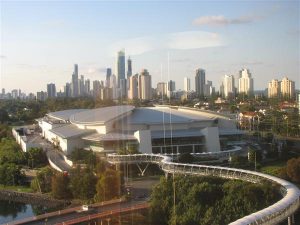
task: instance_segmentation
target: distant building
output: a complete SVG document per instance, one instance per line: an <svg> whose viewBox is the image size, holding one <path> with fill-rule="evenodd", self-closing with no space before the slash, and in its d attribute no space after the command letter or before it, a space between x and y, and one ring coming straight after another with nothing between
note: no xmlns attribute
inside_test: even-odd
<svg viewBox="0 0 300 225"><path fill-rule="evenodd" d="M74 71L72 75L72 83L71 87L72 97L78 97L79 93L78 88L79 90L78 81L78 64L75 64L74 67Z"/></svg>
<svg viewBox="0 0 300 225"><path fill-rule="evenodd" d="M250 69L242 69L239 74L240 75L239 78L238 92L241 94L245 94L249 96L252 95L253 95L254 88L254 84L253 79L249 70Z"/></svg>
<svg viewBox="0 0 300 225"><path fill-rule="evenodd" d="M191 91L190 78L186 77L184 77L184 91L186 92L190 92Z"/></svg>
<svg viewBox="0 0 300 225"><path fill-rule="evenodd" d="M206 82L205 75L205 70L203 69L197 69L196 72L195 79L195 83L196 95L199 97L204 96L205 80Z"/></svg>
<svg viewBox="0 0 300 225"><path fill-rule="evenodd" d="M127 79L129 79L132 75L132 59L131 61L130 56L127 61L127 69L128 67L127 72Z"/></svg>
<svg viewBox="0 0 300 225"><path fill-rule="evenodd" d="M19 97L19 93L17 89L13 89L11 92L11 95L13 99L17 99Z"/></svg>
<svg viewBox="0 0 300 225"><path fill-rule="evenodd" d="M47 92L41 91L39 92L37 92L37 97L36 95L37 100L41 101L45 101L47 98Z"/></svg>
<svg viewBox="0 0 300 225"><path fill-rule="evenodd" d="M64 87L64 93L65 97L71 97L72 95L71 88L71 84L70 83L66 83L66 85Z"/></svg>
<svg viewBox="0 0 300 225"><path fill-rule="evenodd" d="M215 89L212 85L212 81L210 81L208 80L204 87L204 96L209 97L213 95L215 91Z"/></svg>
<svg viewBox="0 0 300 225"><path fill-rule="evenodd" d="M280 84L281 89L281 93L282 97L293 98L294 98L295 94L295 82L290 80L286 77L284 77L281 82L281 86Z"/></svg>
<svg viewBox="0 0 300 225"><path fill-rule="evenodd" d="M280 81L276 80L278 79L274 79L270 81L268 85L268 97L270 98L279 97L280 95L281 90L280 89L281 86Z"/></svg>
<svg viewBox="0 0 300 225"><path fill-rule="evenodd" d="M147 70L145 69L143 70L142 70L138 77L138 95L139 99L144 100L148 100L152 99L152 91L151 76Z"/></svg>
<svg viewBox="0 0 300 225"><path fill-rule="evenodd" d="M112 74L112 72L111 68L107 68L106 73L106 79L105 83L106 87L110 87L110 78Z"/></svg>
<svg viewBox="0 0 300 225"><path fill-rule="evenodd" d="M84 89L85 95L90 95L90 80L88 79L85 80Z"/></svg>
<svg viewBox="0 0 300 225"><path fill-rule="evenodd" d="M125 76L125 52L126 51L122 50L118 52L117 57L116 67L117 75L117 84L119 88L120 82L121 79L125 80L126 79Z"/></svg>
<svg viewBox="0 0 300 225"><path fill-rule="evenodd" d="M47 84L47 92L48 98L55 98L56 96L56 87L54 83L51 83Z"/></svg>
<svg viewBox="0 0 300 225"><path fill-rule="evenodd" d="M234 76L232 75L225 75L223 80L224 96L226 98L230 98L234 97L235 93L235 87Z"/></svg>
<svg viewBox="0 0 300 225"><path fill-rule="evenodd" d="M167 89L168 87L167 91L167 95L169 98L172 97L176 89L175 81L171 80L169 82L168 80L168 85Z"/></svg>
<svg viewBox="0 0 300 225"><path fill-rule="evenodd" d="M128 94L128 99L137 99L138 97L138 74L135 74L137 75L130 76L128 80L129 85Z"/></svg>
<svg viewBox="0 0 300 225"><path fill-rule="evenodd" d="M160 83L157 83L156 94L159 96L166 96L167 94L167 83L162 82L158 82Z"/></svg>
<svg viewBox="0 0 300 225"><path fill-rule="evenodd" d="M94 80L93 83L93 97L96 98L100 97L100 93L101 85L99 80Z"/></svg>
<svg viewBox="0 0 300 225"><path fill-rule="evenodd" d="M84 96L85 95L84 76L82 75L80 76L79 85L79 96Z"/></svg>

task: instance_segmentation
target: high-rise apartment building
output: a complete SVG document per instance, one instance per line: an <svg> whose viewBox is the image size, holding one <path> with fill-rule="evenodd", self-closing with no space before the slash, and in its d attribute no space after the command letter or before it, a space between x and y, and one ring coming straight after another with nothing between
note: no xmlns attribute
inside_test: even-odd
<svg viewBox="0 0 300 225"><path fill-rule="evenodd" d="M242 69L239 74L240 75L239 78L238 91L240 94L253 95L254 88L254 84L253 79L249 70L250 69Z"/></svg>
<svg viewBox="0 0 300 225"><path fill-rule="evenodd" d="M93 83L93 96L94 98L98 98L100 95L101 84L99 80L94 80Z"/></svg>
<svg viewBox="0 0 300 225"><path fill-rule="evenodd" d="M282 83L276 79L274 79L270 81L268 85L268 97L271 98L279 97L280 95L281 89L280 91L281 85L280 83Z"/></svg>
<svg viewBox="0 0 300 225"><path fill-rule="evenodd" d="M184 77L184 91L186 92L190 92L191 90L190 82L190 78L186 77Z"/></svg>
<svg viewBox="0 0 300 225"><path fill-rule="evenodd" d="M199 97L204 95L205 81L205 70L200 68L196 70L195 81L196 96L197 95Z"/></svg>
<svg viewBox="0 0 300 225"><path fill-rule="evenodd" d="M84 88L85 92L84 90L85 94L86 95L90 95L90 80L88 79L85 80Z"/></svg>
<svg viewBox="0 0 300 225"><path fill-rule="evenodd" d="M152 89L151 80L151 76L147 70L145 69L143 70L142 70L138 77L138 95L139 99L144 100L150 100L152 97Z"/></svg>
<svg viewBox="0 0 300 225"><path fill-rule="evenodd" d="M281 93L282 97L290 98L294 98L295 92L295 82L290 80L286 77L284 77L281 82L280 89L281 89Z"/></svg>
<svg viewBox="0 0 300 225"><path fill-rule="evenodd" d="M207 80L206 84L204 86L204 96L209 97L213 95L215 91L215 89L212 84L212 81Z"/></svg>
<svg viewBox="0 0 300 225"><path fill-rule="evenodd" d="M72 97L78 97L79 93L78 88L79 90L78 79L78 64L75 64L74 67L74 71L72 75L72 86L71 84Z"/></svg>
<svg viewBox="0 0 300 225"><path fill-rule="evenodd" d="M47 84L47 92L48 98L55 98L56 96L56 87L54 83L51 83Z"/></svg>
<svg viewBox="0 0 300 225"><path fill-rule="evenodd" d="M223 90L224 96L225 98L229 98L234 97L235 93L235 85L234 76L232 75L225 75L223 81Z"/></svg>
<svg viewBox="0 0 300 225"><path fill-rule="evenodd" d="M138 74L134 75L131 75L127 81L129 84L128 95L128 99L137 99L139 97L138 92Z"/></svg>
<svg viewBox="0 0 300 225"><path fill-rule="evenodd" d="M79 91L78 95L80 96L84 96L85 94L84 80L84 76L82 75L81 74L79 81L78 80L79 85L79 89L78 89Z"/></svg>
<svg viewBox="0 0 300 225"><path fill-rule="evenodd" d="M112 74L112 72L111 68L107 68L106 73L106 79L105 83L106 87L110 87L110 78Z"/></svg>
<svg viewBox="0 0 300 225"><path fill-rule="evenodd" d="M117 84L119 88L120 82L121 79L125 80L126 79L125 76L125 52L126 51L122 50L118 52L117 57L116 69L117 73Z"/></svg>
<svg viewBox="0 0 300 225"><path fill-rule="evenodd" d="M72 95L71 88L71 84L70 83L66 83L66 85L64 87L64 93L65 97L71 97Z"/></svg>
<svg viewBox="0 0 300 225"><path fill-rule="evenodd" d="M37 92L37 98L36 96L37 100L41 101L45 101L47 98L47 93L43 91L39 91L41 92Z"/></svg>
<svg viewBox="0 0 300 225"><path fill-rule="evenodd" d="M19 96L19 91L17 89L13 89L11 92L11 95L13 99L17 99Z"/></svg>
<svg viewBox="0 0 300 225"><path fill-rule="evenodd" d="M129 57L127 61L127 79L131 78L129 77L132 76L132 61L130 57Z"/></svg>
<svg viewBox="0 0 300 225"><path fill-rule="evenodd" d="M158 96L163 96L167 95L167 83L161 82L157 83L157 85L156 92Z"/></svg>

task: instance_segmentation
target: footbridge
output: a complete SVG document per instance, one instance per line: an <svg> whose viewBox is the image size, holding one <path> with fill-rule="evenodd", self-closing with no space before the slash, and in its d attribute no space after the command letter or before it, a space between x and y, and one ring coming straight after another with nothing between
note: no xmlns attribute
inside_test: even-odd
<svg viewBox="0 0 300 225"><path fill-rule="evenodd" d="M159 154L145 154L123 155L110 154L107 157L108 162L115 164L121 164L125 163L130 164L151 163L159 165L166 174L185 174L205 176L213 176L230 179L236 179L255 183L270 182L279 186L282 197L282 199L268 207L232 222L230 225L272 225L277 224L287 219L289 225L294 224L294 214L300 206L300 190L293 184L277 177L257 172L240 169L212 166L192 164L185 164L172 162L172 158L168 156Z"/></svg>

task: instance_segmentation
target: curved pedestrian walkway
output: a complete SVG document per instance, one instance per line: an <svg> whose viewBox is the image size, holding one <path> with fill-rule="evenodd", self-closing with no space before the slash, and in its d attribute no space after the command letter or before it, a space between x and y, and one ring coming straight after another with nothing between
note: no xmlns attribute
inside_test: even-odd
<svg viewBox="0 0 300 225"><path fill-rule="evenodd" d="M293 220L293 215L300 206L300 190L293 184L277 177L257 172L240 169L222 167L191 164L176 163L172 161L171 157L158 154L147 154L121 155L111 154L106 157L108 161L113 164L127 163L131 164L142 163L153 163L159 165L165 173L173 174L187 174L194 175L213 176L230 179L237 179L255 183L266 181L274 183L280 186L280 190L282 195L282 199L268 207L232 222L230 225L266 225L277 224L287 219L289 222Z"/></svg>

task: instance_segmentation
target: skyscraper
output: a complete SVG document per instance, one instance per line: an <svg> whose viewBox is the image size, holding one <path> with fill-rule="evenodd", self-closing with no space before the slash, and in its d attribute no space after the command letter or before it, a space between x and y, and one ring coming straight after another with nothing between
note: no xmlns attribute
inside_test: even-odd
<svg viewBox="0 0 300 225"><path fill-rule="evenodd" d="M152 92L151 77L149 73L145 68L144 71L143 69L138 77L138 95L139 99L144 100L150 100L152 97Z"/></svg>
<svg viewBox="0 0 300 225"><path fill-rule="evenodd" d="M207 80L206 84L204 86L204 96L208 97L214 94L215 91L213 86L212 85L212 81Z"/></svg>
<svg viewBox="0 0 300 225"><path fill-rule="evenodd" d="M55 98L56 96L56 87L54 83L51 83L47 84L47 92L48 98Z"/></svg>
<svg viewBox="0 0 300 225"><path fill-rule="evenodd" d="M90 81L91 80L87 79L85 81L84 90L85 88L85 93L86 95L90 95Z"/></svg>
<svg viewBox="0 0 300 225"><path fill-rule="evenodd" d="M128 80L129 86L130 87L128 91L128 99L134 99L138 98L138 74L132 76L130 76Z"/></svg>
<svg viewBox="0 0 300 225"><path fill-rule="evenodd" d="M158 96L167 95L167 83L161 82L157 83L157 85L156 92Z"/></svg>
<svg viewBox="0 0 300 225"><path fill-rule="evenodd" d="M129 77L132 76L132 59L131 61L130 56L127 61L127 67L128 65L127 74L127 79L131 78Z"/></svg>
<svg viewBox="0 0 300 225"><path fill-rule="evenodd" d="M65 97L71 97L72 96L71 89L71 84L70 83L66 83L66 85L64 87L64 91L65 95L64 93Z"/></svg>
<svg viewBox="0 0 300 225"><path fill-rule="evenodd" d="M279 97L280 93L280 81L276 80L278 79L274 79L270 81L268 85L268 97L271 98Z"/></svg>
<svg viewBox="0 0 300 225"><path fill-rule="evenodd" d="M225 98L229 98L234 97L235 93L235 87L234 76L232 75L225 75L223 81L223 86L224 96Z"/></svg>
<svg viewBox="0 0 300 225"><path fill-rule="evenodd" d="M72 93L72 97L78 97L78 87L79 89L78 84L78 64L75 64L74 67L74 71L72 75L72 83L71 87Z"/></svg>
<svg viewBox="0 0 300 225"><path fill-rule="evenodd" d="M186 92L190 92L191 88L190 87L190 78L186 77L184 77L184 91Z"/></svg>
<svg viewBox="0 0 300 225"><path fill-rule="evenodd" d="M78 82L79 82L79 91L78 95L80 96L84 96L85 95L84 80L84 76L82 75L81 74L80 79Z"/></svg>
<svg viewBox="0 0 300 225"><path fill-rule="evenodd" d="M117 57L116 69L117 73L117 82L118 88L120 84L120 80L123 79L124 81L125 77L125 52L126 51L122 50L118 52Z"/></svg>
<svg viewBox="0 0 300 225"><path fill-rule="evenodd" d="M284 97L290 98L294 98L295 92L295 82L290 80L286 77L284 77L281 82L281 95Z"/></svg>
<svg viewBox="0 0 300 225"><path fill-rule="evenodd" d="M106 85L105 83L106 87L110 87L110 78L112 74L112 72L111 68L107 68L106 73Z"/></svg>
<svg viewBox="0 0 300 225"><path fill-rule="evenodd" d="M254 88L254 84L253 79L249 70L250 69L242 69L239 74L239 81L238 92L241 94L253 95Z"/></svg>
<svg viewBox="0 0 300 225"><path fill-rule="evenodd" d="M197 96L200 97L204 95L205 81L205 70L200 68L196 70L195 81L195 87Z"/></svg>

